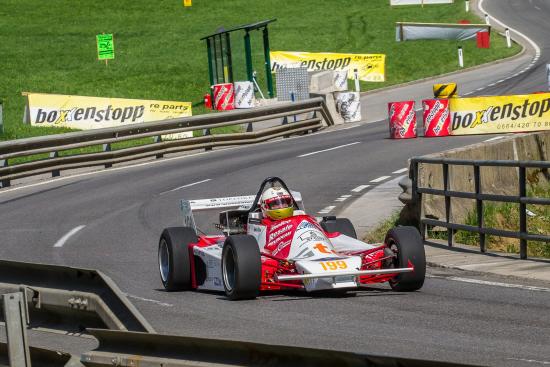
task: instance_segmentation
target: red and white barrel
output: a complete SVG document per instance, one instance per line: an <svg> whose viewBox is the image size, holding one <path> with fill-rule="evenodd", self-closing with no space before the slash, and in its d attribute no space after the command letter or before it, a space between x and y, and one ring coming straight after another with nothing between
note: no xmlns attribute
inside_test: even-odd
<svg viewBox="0 0 550 367"><path fill-rule="evenodd" d="M217 110L232 110L235 108L234 103L234 87L232 83L224 83L222 84L216 84L213 86L214 102L214 108Z"/></svg>
<svg viewBox="0 0 550 367"><path fill-rule="evenodd" d="M401 102L392 102L388 103L389 126L390 134L390 138L395 139L401 139L416 138L416 122L415 101L403 101Z"/></svg>
<svg viewBox="0 0 550 367"><path fill-rule="evenodd" d="M423 107L423 115L424 137L441 137L450 135L450 122L449 99L428 99L422 101Z"/></svg>

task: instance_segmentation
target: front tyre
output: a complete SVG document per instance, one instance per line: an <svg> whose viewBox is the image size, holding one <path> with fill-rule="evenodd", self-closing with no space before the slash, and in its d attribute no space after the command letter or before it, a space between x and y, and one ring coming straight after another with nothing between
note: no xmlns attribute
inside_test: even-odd
<svg viewBox="0 0 550 367"><path fill-rule="evenodd" d="M425 279L426 265L425 253L422 239L418 231L415 227L405 226L401 226L390 229L386 236L385 243L395 256L393 260L392 266L396 268L404 268L409 267L409 261L414 268L413 272L399 274L388 282L393 290L406 292L418 290L422 287Z"/></svg>
<svg viewBox="0 0 550 367"><path fill-rule="evenodd" d="M159 242L158 256L159 268L162 283L166 290L171 291L186 290L191 288L191 274L189 250L189 244L198 242L198 239L193 228L187 227L171 227L163 230Z"/></svg>
<svg viewBox="0 0 550 367"><path fill-rule="evenodd" d="M261 284L261 256L258 244L255 238L249 235L232 235L227 238L224 244L222 255L222 277L226 296L232 300L253 299L257 297L259 293Z"/></svg>

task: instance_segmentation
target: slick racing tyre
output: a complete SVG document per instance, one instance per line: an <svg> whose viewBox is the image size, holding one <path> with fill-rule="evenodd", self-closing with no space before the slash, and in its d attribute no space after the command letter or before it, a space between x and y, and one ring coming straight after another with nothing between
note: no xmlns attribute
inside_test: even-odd
<svg viewBox="0 0 550 367"><path fill-rule="evenodd" d="M398 274L395 278L389 281L391 288L396 291L401 291L405 292L418 290L422 287L425 279L426 265L425 253L422 239L418 231L415 227L405 226L400 226L389 230L385 239L385 243L395 256L390 267L401 268L409 267L409 260L414 268L414 272L402 273Z"/></svg>
<svg viewBox="0 0 550 367"><path fill-rule="evenodd" d="M163 230L159 241L158 258L161 280L166 290L171 291L186 290L191 288L191 280L190 259L188 245L199 241L193 228L187 227L171 227Z"/></svg>
<svg viewBox="0 0 550 367"><path fill-rule="evenodd" d="M333 217L327 219L320 222L322 228L327 232L339 232L347 236L352 238L357 239L357 235L353 225L349 219L345 218L337 218Z"/></svg>
<svg viewBox="0 0 550 367"><path fill-rule="evenodd" d="M227 238L224 245L222 253L222 275L225 292L227 297L232 300L253 299L257 297L259 293L261 284L261 257L258 244L255 238L249 235L232 235Z"/></svg>

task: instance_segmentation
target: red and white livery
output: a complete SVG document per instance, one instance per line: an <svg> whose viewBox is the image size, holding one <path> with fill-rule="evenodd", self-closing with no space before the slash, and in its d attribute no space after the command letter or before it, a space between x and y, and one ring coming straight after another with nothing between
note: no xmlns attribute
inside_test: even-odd
<svg viewBox="0 0 550 367"><path fill-rule="evenodd" d="M289 190L281 179L274 177L265 179L256 196L247 196L181 201L181 207L184 218L184 227L165 228L160 238L158 255L161 280L166 290L206 290L223 291L231 299L251 299L266 291L297 289L309 292L336 289L352 289L366 284L388 282L395 291L412 291L422 288L425 276L425 256L422 241L418 232L414 227L396 227L389 231L383 244L369 244L357 239L355 229L349 220L344 218L326 217L319 221L305 213L300 194ZM273 187L278 188L282 187L291 194L294 208L293 215L285 219L275 220L263 216L260 206L260 199L266 190ZM224 233L220 235L198 235L192 211L235 207L220 213L220 222L217 226Z"/></svg>

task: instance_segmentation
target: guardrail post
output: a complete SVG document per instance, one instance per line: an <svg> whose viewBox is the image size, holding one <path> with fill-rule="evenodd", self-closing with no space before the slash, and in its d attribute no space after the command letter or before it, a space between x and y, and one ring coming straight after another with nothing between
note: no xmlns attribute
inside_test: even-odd
<svg viewBox="0 0 550 367"><path fill-rule="evenodd" d="M482 192L481 187L480 166L476 165L474 167L474 179L476 198L476 206L477 222L479 230L483 229L484 224L483 205L483 200L481 200L479 196ZM485 253L486 251L486 238L485 233L480 232L479 234L480 248L480 252Z"/></svg>
<svg viewBox="0 0 550 367"><path fill-rule="evenodd" d="M448 164L442 164L443 170L443 174L445 201L445 211L446 223L448 226L450 222L451 210L451 198L448 193L449 189L449 168ZM454 231L447 226L447 232L448 246L451 247L453 246L453 239Z"/></svg>
<svg viewBox="0 0 550 367"><path fill-rule="evenodd" d="M208 128L204 129L203 130L203 136L207 136L211 135L211 130ZM212 147L207 147L206 146L205 151L209 151L212 150Z"/></svg>
<svg viewBox="0 0 550 367"><path fill-rule="evenodd" d="M155 143L160 143L164 140L162 140L162 136L160 135L156 136L155 135L154 142ZM157 160L158 159L163 158L163 154L161 153L160 153L155 156Z"/></svg>
<svg viewBox="0 0 550 367"><path fill-rule="evenodd" d="M527 240L523 237L527 235L527 223L526 204L522 201L527 197L526 190L526 166L519 166L519 190L520 202L519 206L520 228L520 259L527 259Z"/></svg>
<svg viewBox="0 0 550 367"><path fill-rule="evenodd" d="M111 144L109 143L105 144L103 144L103 152L109 152L113 149L111 149ZM105 168L111 168L112 166L113 165L109 163L104 165Z"/></svg>
<svg viewBox="0 0 550 367"><path fill-rule="evenodd" d="M10 366L25 367L30 367L31 365L29 348L26 330L28 324L26 304L22 293L18 292L16 293L9 293L2 296L3 300L4 316L6 327L7 341L9 362Z"/></svg>
<svg viewBox="0 0 550 367"><path fill-rule="evenodd" d="M415 203L417 212L416 216L418 219L418 228L421 235L424 241L426 238L426 227L423 222L423 213L422 194L418 192L419 176L419 164L414 158L411 162L412 168L412 176L411 178L412 182L411 193L412 201Z"/></svg>
<svg viewBox="0 0 550 367"><path fill-rule="evenodd" d="M5 188L10 186L11 184L10 180L6 179L2 179L1 181L0 179L0 188ZM0 168L8 167L8 159L3 159L1 160L0 161Z"/></svg>
<svg viewBox="0 0 550 367"><path fill-rule="evenodd" d="M57 151L53 151L55 152L50 152L49 157L50 159L55 158L57 158L59 155ZM60 176L60 170L56 169L57 170L52 170L51 175L52 173L52 177L56 177Z"/></svg>

